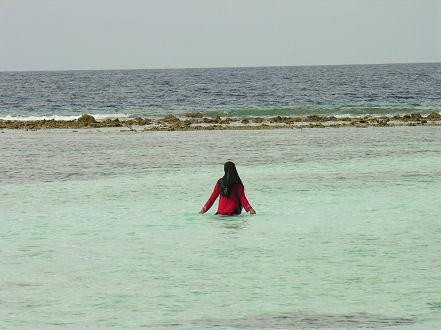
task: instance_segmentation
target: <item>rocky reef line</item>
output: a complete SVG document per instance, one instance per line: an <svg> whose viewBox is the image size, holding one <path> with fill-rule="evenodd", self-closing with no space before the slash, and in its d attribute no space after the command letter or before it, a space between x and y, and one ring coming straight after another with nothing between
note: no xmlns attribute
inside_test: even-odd
<svg viewBox="0 0 441 330"><path fill-rule="evenodd" d="M28 130L51 129L74 129L116 127L122 127L121 131L160 131L219 130L248 130L290 128L314 128L337 127L383 127L406 126L441 126L441 114L434 112L424 116L419 113L402 115L384 116L343 117L312 115L301 117L286 117L282 116L266 117L222 117L208 118L197 112L184 114L181 119L171 114L159 119L139 118L125 120L109 119L98 121L91 115L85 114L75 120L34 120L30 121L10 120L0 120L0 129L17 129Z"/></svg>

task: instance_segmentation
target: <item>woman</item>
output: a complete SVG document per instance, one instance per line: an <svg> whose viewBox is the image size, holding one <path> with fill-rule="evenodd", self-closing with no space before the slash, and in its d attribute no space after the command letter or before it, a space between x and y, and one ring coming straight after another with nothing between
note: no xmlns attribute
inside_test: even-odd
<svg viewBox="0 0 441 330"><path fill-rule="evenodd" d="M204 206L199 213L200 214L204 213L209 210L219 195L220 195L218 210L216 214L229 215L236 215L241 213L242 207L251 214L256 214L255 210L249 205L244 193L244 187L233 162L226 162L224 165L225 174L216 184L212 194Z"/></svg>

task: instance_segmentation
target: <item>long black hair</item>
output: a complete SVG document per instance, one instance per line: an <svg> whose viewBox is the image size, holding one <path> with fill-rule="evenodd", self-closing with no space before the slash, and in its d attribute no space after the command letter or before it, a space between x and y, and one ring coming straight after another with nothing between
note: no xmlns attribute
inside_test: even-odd
<svg viewBox="0 0 441 330"><path fill-rule="evenodd" d="M227 197L230 195L232 188L235 184L238 184L243 185L243 184L239 176L234 163L229 161L224 164L224 171L225 173L223 177L218 180L219 190L221 195L225 197Z"/></svg>

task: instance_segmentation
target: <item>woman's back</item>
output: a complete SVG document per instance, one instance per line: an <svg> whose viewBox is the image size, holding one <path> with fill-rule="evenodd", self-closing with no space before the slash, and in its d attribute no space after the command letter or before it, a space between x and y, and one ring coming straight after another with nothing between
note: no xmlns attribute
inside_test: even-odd
<svg viewBox="0 0 441 330"><path fill-rule="evenodd" d="M224 166L225 173L224 177L217 181L213 191L213 192L205 205L199 213L205 213L213 204L219 195L220 195L218 210L216 214L229 215L241 214L242 207L248 212L249 210L251 214L255 214L254 209L249 204L244 192L244 187L237 173L234 163L228 161Z"/></svg>

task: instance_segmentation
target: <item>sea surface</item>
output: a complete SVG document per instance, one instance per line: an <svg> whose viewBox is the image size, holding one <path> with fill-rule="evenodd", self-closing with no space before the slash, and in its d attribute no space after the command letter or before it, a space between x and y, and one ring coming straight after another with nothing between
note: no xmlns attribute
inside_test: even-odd
<svg viewBox="0 0 441 330"><path fill-rule="evenodd" d="M200 111L206 116L275 116L280 115L301 116L314 114L323 115L381 115L441 112L441 63L420 64L362 65L284 67L150 70L35 72L0 72L0 119L74 119L85 113L94 115L97 119L116 118L156 117L171 114L179 115L188 112Z"/></svg>
<svg viewBox="0 0 441 330"><path fill-rule="evenodd" d="M399 127L281 129L252 131L123 132L118 128L94 129L0 130L0 328L11 329L107 328L198 329L439 329L441 322L441 130L439 126ZM281 114L307 114L322 109L326 114L439 111L439 64L371 66L140 71L0 73L1 86L16 86L0 88L2 116L25 119L48 116L73 117L85 113L121 116L161 116L167 113L179 114L197 109L208 115L227 111L230 115ZM257 213L228 217L216 216L217 201L205 215L197 214L209 197L217 180L223 175L223 162L234 161L245 187L246 196ZM304 84L318 89L301 100L299 89L289 86L289 77L297 77L303 72ZM209 86L207 93L200 93L184 84L198 71ZM259 78L258 72L271 76L275 85L264 97L243 82L244 76L252 86L268 84L272 79ZM147 93L144 106L141 97L148 88L165 91L163 98ZM73 105L74 86L80 86L85 97ZM227 89L235 86L241 91L236 104ZM381 88L385 75L402 81ZM201 74L208 71L216 72L215 80ZM219 89L220 97L210 96L215 87ZM345 95L344 89L354 93L341 98L332 94ZM370 102L363 92L376 94ZM401 100L392 94L410 96ZM353 81L348 88L342 81ZM334 72L332 80L325 72ZM135 85L140 90L130 94ZM274 75L288 78L280 81Z"/></svg>
<svg viewBox="0 0 441 330"><path fill-rule="evenodd" d="M0 135L0 326L7 328L106 328L110 327L168 329L237 329L340 328L437 329L441 323L441 147L441 130L437 127L307 129L285 129L266 131L224 131L123 133L116 129L73 131L69 130L9 131ZM217 204L205 215L197 214L210 195L227 159L235 161L248 199L258 213L253 216L246 213L235 217L215 216Z"/></svg>

